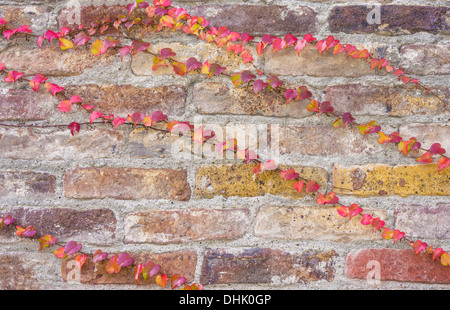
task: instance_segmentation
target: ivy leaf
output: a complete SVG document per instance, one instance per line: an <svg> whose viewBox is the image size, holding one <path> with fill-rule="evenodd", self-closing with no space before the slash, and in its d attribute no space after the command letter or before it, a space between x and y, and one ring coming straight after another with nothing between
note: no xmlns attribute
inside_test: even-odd
<svg viewBox="0 0 450 310"><path fill-rule="evenodd" d="M187 71L187 67L186 64L180 62L176 62L172 64L173 69L176 74L182 76L186 75Z"/></svg>
<svg viewBox="0 0 450 310"><path fill-rule="evenodd" d="M432 261L433 261L438 258L445 253L442 248L437 248L433 251L432 256Z"/></svg>
<svg viewBox="0 0 450 310"><path fill-rule="evenodd" d="M392 238L394 235L394 231L386 227L385 226L383 233L381 235L382 238L387 240L392 239Z"/></svg>
<svg viewBox="0 0 450 310"><path fill-rule="evenodd" d="M22 72L12 71L12 72L10 71L4 79L5 82L7 83L11 83L15 82L22 77L24 73Z"/></svg>
<svg viewBox="0 0 450 310"><path fill-rule="evenodd" d="M299 180L299 181L293 184L294 189L298 191L297 192L301 194L302 190L304 186L304 182L301 180Z"/></svg>
<svg viewBox="0 0 450 310"><path fill-rule="evenodd" d="M90 123L92 124L94 121L104 115L103 114L103 113L96 111L95 111L91 113L90 118Z"/></svg>
<svg viewBox="0 0 450 310"><path fill-rule="evenodd" d="M171 286L172 290L173 290L185 283L186 281L185 277L180 276L182 275L176 274L171 277Z"/></svg>
<svg viewBox="0 0 450 310"><path fill-rule="evenodd" d="M119 256L117 260L117 265L121 268L129 266L129 265L133 264L134 260L130 257L128 253L124 253L120 255Z"/></svg>
<svg viewBox="0 0 450 310"><path fill-rule="evenodd" d="M442 253L441 258L440 256L441 264L444 266L449 266L450 264L450 256L447 252L443 252L445 253Z"/></svg>
<svg viewBox="0 0 450 310"><path fill-rule="evenodd" d="M446 153L446 150L443 148L441 148L441 144L439 143L434 143L430 148L429 152L430 152L431 155L440 154L442 154L441 155Z"/></svg>
<svg viewBox="0 0 450 310"><path fill-rule="evenodd" d="M36 234L36 230L34 230L34 226L30 226L32 225L29 226L25 228L19 227L21 226L16 226L16 234L17 236L21 236L21 238L26 237L31 237L35 235Z"/></svg>
<svg viewBox="0 0 450 310"><path fill-rule="evenodd" d="M77 34L74 40L75 50L80 46L85 45L87 42L91 40L91 37L85 34L85 32L81 32Z"/></svg>
<svg viewBox="0 0 450 310"><path fill-rule="evenodd" d="M438 173L442 172L441 171L449 166L450 166L450 159L445 157L443 157L439 159L437 164L438 166Z"/></svg>
<svg viewBox="0 0 450 310"><path fill-rule="evenodd" d="M94 252L92 260L95 264L102 261L106 259L108 255L108 253L102 252L103 251L99 249Z"/></svg>
<svg viewBox="0 0 450 310"><path fill-rule="evenodd" d="M133 47L131 46L126 46L122 47L120 51L121 56L121 60L123 63L123 60L124 56L131 53L133 49Z"/></svg>
<svg viewBox="0 0 450 310"><path fill-rule="evenodd" d="M33 89L33 91L37 91L39 89L40 85L41 84L48 80L49 79L45 77L41 74L36 74L30 82L30 85Z"/></svg>
<svg viewBox="0 0 450 310"><path fill-rule="evenodd" d="M5 217L0 218L0 228L3 228L3 226L9 225L15 222L15 220L12 216L8 214L9 215L3 216Z"/></svg>
<svg viewBox="0 0 450 310"><path fill-rule="evenodd" d="M327 204L334 204L338 203L339 199L336 195L336 193L334 192L330 192L325 196L321 193L319 193L319 197L316 199L316 203L320 205Z"/></svg>
<svg viewBox="0 0 450 310"><path fill-rule="evenodd" d="M136 127L138 123L142 122L144 119L146 115L144 113L140 113L136 112L131 115L131 119L134 125L134 127Z"/></svg>
<svg viewBox="0 0 450 310"><path fill-rule="evenodd" d="M80 130L80 124L75 122L73 122L69 124L68 129L70 129L70 131L73 137L75 132L79 132Z"/></svg>
<svg viewBox="0 0 450 310"><path fill-rule="evenodd" d="M110 258L105 267L105 271L110 274L117 273L119 272L121 268L118 266L117 261L117 255L115 255Z"/></svg>
<svg viewBox="0 0 450 310"><path fill-rule="evenodd" d="M45 248L54 244L57 242L57 239L53 237L49 234L48 234L43 237L41 237L38 239L39 243L39 247L38 250L44 250Z"/></svg>
<svg viewBox="0 0 450 310"><path fill-rule="evenodd" d="M349 206L349 220L350 220L355 216L363 212L363 209L356 204L353 204Z"/></svg>
<svg viewBox="0 0 450 310"><path fill-rule="evenodd" d="M80 271L85 262L87 258L87 255L83 254L82 254L75 256L75 258L76 265Z"/></svg>
<svg viewBox="0 0 450 310"><path fill-rule="evenodd" d="M432 156L430 152L427 152L425 153L415 160L417 161L417 162L425 164L430 163L434 162L433 161Z"/></svg>
<svg viewBox="0 0 450 310"><path fill-rule="evenodd" d="M280 175L285 181L295 179L299 177L299 173L296 173L294 169L289 169L285 171L282 171L280 174Z"/></svg>
<svg viewBox="0 0 450 310"><path fill-rule="evenodd" d="M306 183L306 193L311 192L315 192L321 187L314 181L311 180Z"/></svg>
<svg viewBox="0 0 450 310"><path fill-rule="evenodd" d="M167 279L167 275L163 274L160 274L159 276L158 274L155 280L157 284L161 287L165 287L167 283L168 277Z"/></svg>
<svg viewBox="0 0 450 310"><path fill-rule="evenodd" d="M399 240L403 238L405 234L405 233L400 231L397 229L393 231L393 236L392 234L394 242L394 243Z"/></svg>
<svg viewBox="0 0 450 310"><path fill-rule="evenodd" d="M91 53L95 56L97 56L106 52L107 50L107 49L104 45L103 41L99 39L97 39L91 46Z"/></svg>
<svg viewBox="0 0 450 310"><path fill-rule="evenodd" d="M147 43L141 40L134 40L132 43L133 50L132 55L136 55L138 53L147 49L150 45L150 43Z"/></svg>
<svg viewBox="0 0 450 310"><path fill-rule="evenodd" d="M61 50L62 50L72 49L74 47L73 42L72 42L69 40L63 38L59 38L59 43Z"/></svg>
<svg viewBox="0 0 450 310"><path fill-rule="evenodd" d="M134 273L134 278L139 285L139 278L142 273L143 268L143 264L140 264L136 265Z"/></svg>
<svg viewBox="0 0 450 310"><path fill-rule="evenodd" d="M198 61L197 60L196 58L192 57L186 61L186 64L187 72L189 72L191 71L202 67L202 63Z"/></svg>
<svg viewBox="0 0 450 310"><path fill-rule="evenodd" d="M367 214L363 214L363 219L361 220L361 224L364 225L368 225L372 223L373 219L371 215Z"/></svg>
<svg viewBox="0 0 450 310"><path fill-rule="evenodd" d="M142 273L144 278L144 280L146 280L151 277L155 275L160 271L161 267L161 266L152 262L148 262L144 264L143 265L143 269Z"/></svg>
<svg viewBox="0 0 450 310"><path fill-rule="evenodd" d="M414 249L417 256L420 252L421 252L425 250L428 245L424 242L419 241L421 240L417 240L411 245Z"/></svg>

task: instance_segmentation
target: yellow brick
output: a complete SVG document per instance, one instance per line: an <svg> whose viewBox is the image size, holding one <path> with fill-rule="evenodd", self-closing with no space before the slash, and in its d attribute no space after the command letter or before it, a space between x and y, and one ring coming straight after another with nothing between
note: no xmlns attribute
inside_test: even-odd
<svg viewBox="0 0 450 310"><path fill-rule="evenodd" d="M207 165L200 167L197 171L195 193L196 197L209 198L219 195L226 197L234 196L245 197L249 197L262 196L266 194L271 194L289 198L301 198L305 196L304 193L300 194L293 188L294 180L285 181L280 177L280 173L275 171L265 171L257 178L251 169L256 165L252 164L244 164L240 165ZM323 168L311 167L290 167L288 168L293 168L304 178L313 180L322 186L326 185L328 177L327 171ZM287 169L288 167L280 167L282 169Z"/></svg>
<svg viewBox="0 0 450 310"><path fill-rule="evenodd" d="M333 169L333 183L334 191L338 194L345 194L363 196L373 196L398 195L403 197L411 195L450 195L450 169L445 169L438 175L437 164L419 165L391 166L386 165L374 164L373 165L344 167L336 164Z"/></svg>

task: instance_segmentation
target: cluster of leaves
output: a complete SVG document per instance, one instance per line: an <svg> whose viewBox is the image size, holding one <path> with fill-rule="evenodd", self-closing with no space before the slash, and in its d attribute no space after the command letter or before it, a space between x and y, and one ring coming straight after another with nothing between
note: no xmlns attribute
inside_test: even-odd
<svg viewBox="0 0 450 310"><path fill-rule="evenodd" d="M119 16L115 21L108 18L94 22L89 26L80 25L74 29L63 27L57 33L49 30L42 36L34 35L27 24L13 29L7 29L7 22L0 18L0 29L6 39L21 35L37 37L37 46L42 48L45 41L51 44L53 40L58 43L62 51L80 48L90 42L90 51L95 57L112 50L120 53L122 62L126 55L144 52L153 54L153 70L171 66L176 74L182 76L194 71L210 77L219 75L228 76L236 87L247 84L252 86L253 92L257 94L264 90L277 92L286 99L286 103L312 98L312 93L304 86L285 88L279 77L273 76L262 79L262 72L259 68L254 72L247 70L238 73L226 74L226 68L217 63L201 62L192 56L185 63L175 59L176 53L169 48L165 48L154 54L149 51L150 43L134 39L130 45L121 45L120 41L111 37L101 38L109 28L119 29L124 27L128 31L137 24L143 26L141 36L152 31L157 32L166 29L174 31L181 30L187 34L196 36L201 40L215 44L219 48L225 47L228 52L242 57L245 63L253 63L253 57L246 45L256 43L256 52L261 58L265 49L272 45L273 53L288 48L294 48L298 55L308 44L314 45L320 54L327 53L334 55L344 53L350 58L367 61L372 69L383 70L396 76L405 84L411 83L424 88L417 80L406 76L400 68L395 69L386 59L373 58L366 49L358 49L354 46L343 44L332 36L319 41L308 33L300 39L289 34L281 38L265 34L259 42L254 42L254 37L247 33L240 34L229 30L225 27L209 27L209 22L204 17L190 16L185 9L172 7L170 1L156 0L151 5L142 0L137 0L126 7L128 15ZM449 254L441 248L436 249L419 240L413 241L407 239L404 232L385 227L385 222L379 218L374 218L369 214L363 214L363 209L355 203L349 206L341 205L335 192L319 193L320 185L311 180L302 179L294 169L280 170L274 160L260 161L257 153L249 149L239 150L235 138L223 142L215 142L216 148L220 155L226 150L235 152L238 158L247 163L256 163L252 170L257 177L266 170L278 170L283 181L294 180L293 186L296 191L317 196L316 203L320 205L335 205L339 215L350 219L360 216L362 225L370 225L374 231L382 231L382 237L387 240L391 239L395 242L405 240L418 254L423 251L431 255L433 261L439 259L442 265L449 266ZM134 126L140 125L151 128L157 123L164 124L164 131L175 134L190 134L194 142L205 143L215 137L214 132L200 127L194 130L194 126L188 122L169 120L161 110L148 115L136 111L126 117L105 114L94 109L92 105L83 103L82 98L76 95L69 98L65 96L64 88L56 84L48 82L48 78L39 73L30 79L24 78L24 72L8 71L4 65L0 63L0 71L6 74L4 80L7 84L26 80L34 91L39 91L41 85L53 96L59 96L63 98L57 107L61 112L71 112L73 104L90 113L89 124L99 119L104 123L109 123L117 130L120 125L127 124ZM312 99L306 108L310 112L334 117L333 128L357 126L361 135L378 134L380 144L396 144L399 151L404 155L419 149L426 152L415 160L420 163L430 163L434 161L433 156L440 157L437 162L439 173L450 165L450 160L439 143L435 143L428 149L421 148L420 142L414 137L407 140L402 139L397 132L385 133L374 120L360 125L350 113L336 114L330 102L322 102ZM108 259L105 269L109 274L119 273L121 269L133 265L135 261L126 253L111 255L97 249L91 260L96 264ZM134 277L138 285L141 275L144 281L156 275L155 282L162 287L167 286L168 276L160 272L161 267L152 261L135 265ZM53 252L60 259L74 256L80 271L88 255L80 252L83 245L70 241ZM197 284L187 285L183 276L177 274L170 277L172 290L179 287L186 289L203 289L203 285ZM39 251L57 244L57 239L50 235L39 238ZM17 235L23 237L36 237L36 231L32 225L25 228L17 226ZM137 8L144 10L148 18L144 20L138 17L129 18ZM0 219L0 227L14 223L14 219L9 215ZM81 124L72 122L68 127L72 135L80 131Z"/></svg>
<svg viewBox="0 0 450 310"><path fill-rule="evenodd" d="M134 261L128 253L123 253L111 255L99 249L92 255L92 261L97 267L100 262L107 260L105 267L105 271L110 274L116 274L120 272L122 268L134 265L134 277L138 285L141 275L145 281L155 275L155 282L162 288L166 287L169 279L167 275L161 272L161 266L151 261L139 264L134 264ZM60 247L52 252L57 257L63 259L69 258L75 260L77 268L81 271L84 264L88 258L88 254L81 252L82 245L74 241L67 242L64 246L58 243L58 239L49 234L38 238L35 227L31 225L24 228L16 225L16 235L22 238L37 238L39 243L38 251L41 251L55 245ZM173 290L179 287L184 290L203 290L203 285L196 283L190 285L186 284L186 278L179 274L175 274L170 277L171 288ZM0 217L0 229L6 226L14 224L15 220L10 214Z"/></svg>

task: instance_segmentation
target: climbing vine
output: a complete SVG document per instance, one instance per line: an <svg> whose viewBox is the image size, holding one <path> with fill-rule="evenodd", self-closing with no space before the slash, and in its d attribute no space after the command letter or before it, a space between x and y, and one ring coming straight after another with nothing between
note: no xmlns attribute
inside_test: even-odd
<svg viewBox="0 0 450 310"><path fill-rule="evenodd" d="M62 51L84 49L89 49L92 55L98 56L110 51L120 54L120 59L141 53L147 53L153 56L152 70L171 67L176 75L200 74L208 78L222 76L230 79L235 87L241 87L255 94L274 92L288 103L303 100L310 100L306 108L309 113L330 118L330 129L354 127L364 136L378 134L378 143L387 147L393 146L404 156L416 150L424 153L414 160L422 164L437 163L437 174L450 167L450 159L438 141L425 149L415 137L402 138L398 132L387 132L375 121L360 123L350 112L336 113L332 103L328 101L321 102L313 98L311 91L304 85L288 88L279 76L265 76L255 63L251 50L255 48L258 58L269 48L275 53L291 47L299 55L306 46L313 46L319 54L335 55L344 53L348 58L367 63L371 70L385 71L398 79L406 87L414 87L426 93L430 93L443 102L441 97L434 93L417 79L406 75L401 68L395 68L385 58L374 58L367 49L359 49L355 46L341 42L332 36L319 40L309 33L298 39L290 33L281 38L266 33L258 42L252 34L233 32L225 27L210 27L207 19L201 16L191 16L186 9L172 6L170 1L155 0L152 5L142 0L136 0L124 8L124 14L113 19L103 18L89 25L78 25L72 28L63 27L58 31L47 30L43 35L36 35L28 25L10 28L7 20L0 18L0 32L7 41L22 37L36 39L36 45L42 48L46 45L58 44ZM444 266L450 266L450 254L440 247L409 238L400 230L386 227L384 220L364 212L363 208L355 203L348 205L342 204L335 192L322 192L319 183L303 178L292 168L281 170L273 159L260 159L256 150L238 149L238 140L217 141L214 132L207 128L197 127L184 120L169 120L164 111L154 111L151 115L131 110L128 115L108 115L107 111L101 111L78 95L67 96L63 86L55 84L41 73L31 76L0 64L0 72L5 83L15 83L26 82L34 92L46 92L59 99L58 110L63 113L69 113L76 108L88 114L88 121L54 125L28 125L0 123L4 127L66 127L73 136L85 125L100 124L111 126L116 130L121 126L142 127L178 135L188 136L194 141L201 144L209 143L214 145L217 152L221 154L226 151L234 152L237 158L252 166L256 177L268 170L276 170L284 181L294 180L293 187L299 194L312 195L318 205L331 205L335 207L338 215L353 220L357 217L362 225L371 226L374 232L380 233L383 239L407 243L417 253L426 252L432 261L438 260ZM126 253L111 254L98 250L92 254L82 252L82 244L72 241L62 244L50 234L39 236L33 225L25 227L16 226L16 236L38 239L40 250L55 246L54 255L62 260L72 256L80 270L90 254L94 265L106 260L105 272L112 274L119 273L123 267L134 266L134 278L138 285L140 280L155 277L155 283L165 288L170 278L171 289L204 289L199 283L186 284L186 278L179 274L167 275L161 272L161 266L150 261L137 263ZM145 34L164 30L180 31L242 58L245 64L251 64L253 69L230 74L220 63L202 62L193 57L184 62L177 59L177 55L171 48L162 48L156 53L149 50L151 43L142 40ZM117 38L105 35L106 30L114 29L128 33L132 30L139 30L141 39L124 36ZM0 220L0 227L14 224L15 220L11 215L4 215ZM127 45L120 41L132 41Z"/></svg>

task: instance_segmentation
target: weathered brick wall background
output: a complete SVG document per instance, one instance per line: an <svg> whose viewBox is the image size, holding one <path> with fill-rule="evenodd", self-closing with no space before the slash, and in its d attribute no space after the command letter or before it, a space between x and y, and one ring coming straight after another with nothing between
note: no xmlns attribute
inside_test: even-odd
<svg viewBox="0 0 450 310"><path fill-rule="evenodd" d="M450 289L450 269L415 253L406 243L392 244L354 219L350 222L337 215L335 208L318 206L310 196L300 196L274 173L267 172L255 180L250 167L232 159L173 158L170 150L176 138L155 131L122 127L116 131L107 126L91 126L72 137L67 129L24 129L0 128L0 206L2 214L11 213L21 225L34 224L39 234L52 234L62 242L72 240L83 243L85 250L93 253L98 248L110 253L128 252L138 261L155 260L168 274L179 273L210 288L337 289ZM223 78L206 79L199 75L177 76L170 70L151 71L152 57L141 53L120 63L120 56L108 53L96 58L84 49L63 52L56 46L39 49L34 41L16 40L0 43L0 62L29 75L40 73L107 113L124 116L133 112L150 113L159 109L177 120L192 121L201 116L204 123L225 126L229 124L280 125L280 164L293 168L330 190L335 190L345 204L356 203L384 219L387 226L405 231L407 236L450 250L450 169L437 176L435 165L417 165L412 157L404 157L392 146L379 146L376 136L364 137L349 129L331 129L332 119L308 114L305 100L287 105L270 95L252 95ZM319 39L331 34L343 42L367 48L377 57L386 58L433 89L448 102L450 69L449 1L369 0L251 1L173 1L173 5L185 7L193 14L203 15L214 24L259 36L312 33ZM366 63L347 59L344 55L326 56L307 48L299 56L291 49L274 54L267 52L256 62L266 74L279 75L287 84L308 86L316 99L331 101L339 112L352 112L360 122L375 120L388 132L397 131L405 138L415 136L426 147L437 141L450 152L450 107L433 97L400 84L394 77L370 70ZM65 283L68 269L49 250L37 251L37 242L17 238L12 227L0 231L0 289L101 288L137 289L130 268L112 276L94 268L89 260L83 267L82 285ZM2 85L0 93L0 120L38 124L61 124L85 120L89 117L83 112L59 113L54 97L36 94L24 85ZM38 35L67 25L67 10L75 1L64 0L0 1L0 15L15 25L29 24ZM218 62L235 72L251 67L235 57L182 33L160 33L145 37L153 51L170 46L181 61L193 56L202 61ZM117 16L125 11L116 6L130 1L80 0L82 7L81 22L87 23L106 14ZM366 281L370 260L379 261L382 282L374 286ZM381 4L381 25L367 25L366 16L373 4ZM160 289L153 284L137 288Z"/></svg>

